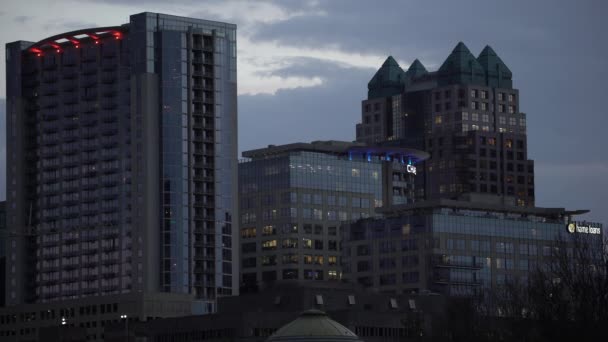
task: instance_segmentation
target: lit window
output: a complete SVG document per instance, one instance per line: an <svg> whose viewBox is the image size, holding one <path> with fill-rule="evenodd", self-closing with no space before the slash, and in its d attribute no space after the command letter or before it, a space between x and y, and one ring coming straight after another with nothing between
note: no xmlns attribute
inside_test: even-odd
<svg viewBox="0 0 608 342"><path fill-rule="evenodd" d="M442 117L441 115L437 115L435 118L435 124L440 125L442 122Z"/></svg>
<svg viewBox="0 0 608 342"><path fill-rule="evenodd" d="M467 124L462 124L462 132L466 132L469 131L469 125ZM429 171L431 171L431 168L429 168Z"/></svg>
<svg viewBox="0 0 608 342"><path fill-rule="evenodd" d="M489 126L485 125L483 126L482 127L482 131L489 131Z"/></svg>
<svg viewBox="0 0 608 342"><path fill-rule="evenodd" d="M477 125L471 125L471 130L479 130L479 126Z"/></svg>

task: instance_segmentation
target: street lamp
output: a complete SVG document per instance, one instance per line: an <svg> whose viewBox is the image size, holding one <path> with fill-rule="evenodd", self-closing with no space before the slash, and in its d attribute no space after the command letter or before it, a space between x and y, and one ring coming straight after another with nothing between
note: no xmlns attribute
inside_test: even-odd
<svg viewBox="0 0 608 342"><path fill-rule="evenodd" d="M129 342L128 341L129 339L128 330L128 316L126 314L122 314L120 317L120 318L125 320L125 341Z"/></svg>

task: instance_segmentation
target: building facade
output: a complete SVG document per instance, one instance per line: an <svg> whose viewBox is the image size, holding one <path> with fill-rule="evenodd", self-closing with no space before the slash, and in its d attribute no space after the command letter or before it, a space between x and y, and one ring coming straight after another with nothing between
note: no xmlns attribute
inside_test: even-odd
<svg viewBox="0 0 608 342"><path fill-rule="evenodd" d="M463 43L459 43L437 71L430 72L416 59L407 71L403 70L393 58L389 57L368 84L368 98L362 102L362 121L356 127L357 141L368 143L404 144L429 152L432 157L420 166L417 197L427 199L445 198L454 200L465 193L486 193L514 197L518 206L534 206L534 165L527 155L526 114L520 111L518 90L513 88L511 71L494 51L487 45L476 59Z"/></svg>
<svg viewBox="0 0 608 342"><path fill-rule="evenodd" d="M452 296L470 296L480 289L491 289L516 280L526 284L530 273L555 261L554 249L558 240L572 241L576 234L601 243L601 225L594 224L585 232L573 232L567 228L572 216L586 211L570 212L560 208L520 207L497 202L483 197L459 201L440 199L382 209L384 217L367 219L345 225L343 248L343 275L345 279L380 292L406 293L425 291L437 292Z"/></svg>
<svg viewBox="0 0 608 342"><path fill-rule="evenodd" d="M447 336L445 331L447 297L437 295L393 295L367 292L351 284L335 283L289 281L279 283L256 294L242 294L238 297L228 297L220 298L218 312L212 315L159 319L146 322L134 322L128 326L128 334L131 340L164 341L198 341L263 342L282 327L300 316L303 311L313 309L326 311L327 315L359 336L362 340L370 342L424 341L446 340L440 338ZM127 328L123 321L108 326L106 333L107 341L126 341ZM308 335L327 325L309 324ZM341 338L334 336L326 338L333 340Z"/></svg>
<svg viewBox="0 0 608 342"><path fill-rule="evenodd" d="M339 280L341 271L339 263L341 234L339 230L340 222L373 216L376 209L386 203L412 203L413 199L415 163L427 157L426 153L412 149L371 147L361 144L332 141L309 143L297 143L243 152L245 160L239 164L239 174L241 225L240 243L241 251L241 279L245 288L275 281L294 279L305 280Z"/></svg>
<svg viewBox="0 0 608 342"><path fill-rule="evenodd" d="M35 42L19 41L7 44L7 221L13 232L8 239L7 254L11 262L6 284L7 305L48 303L93 296L168 293L196 299L204 311L212 311L217 296L238 294L236 238L237 186L236 27L231 24L152 13L131 15L129 23L120 26L95 28L63 33Z"/></svg>

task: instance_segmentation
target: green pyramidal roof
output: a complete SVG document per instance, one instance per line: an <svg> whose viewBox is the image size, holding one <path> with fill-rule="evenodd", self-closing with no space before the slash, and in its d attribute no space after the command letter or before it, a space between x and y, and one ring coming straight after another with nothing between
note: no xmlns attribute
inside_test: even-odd
<svg viewBox="0 0 608 342"><path fill-rule="evenodd" d="M299 318L285 325L279 329L266 340L268 342L289 342L298 341L303 342L307 341L312 342L362 342L352 331L335 321L331 320L324 312L317 310L308 310L301 314Z"/></svg>
<svg viewBox="0 0 608 342"><path fill-rule="evenodd" d="M477 59L481 66L483 67L486 74L486 81L489 86L507 88L512 88L512 73L508 67L504 63L501 59L491 47L487 45L480 54Z"/></svg>
<svg viewBox="0 0 608 342"><path fill-rule="evenodd" d="M427 74L428 72L422 63L417 59L415 59L413 63L412 63L405 74L409 77L418 77L422 75Z"/></svg>
<svg viewBox="0 0 608 342"><path fill-rule="evenodd" d="M388 97L402 92L404 81L406 77L405 73L392 56L389 56L382 65L369 82L368 85L368 98Z"/></svg>
<svg viewBox="0 0 608 342"><path fill-rule="evenodd" d="M459 42L438 70L440 84L452 84L456 83L461 84L485 84L485 76L484 69L463 42Z"/></svg>

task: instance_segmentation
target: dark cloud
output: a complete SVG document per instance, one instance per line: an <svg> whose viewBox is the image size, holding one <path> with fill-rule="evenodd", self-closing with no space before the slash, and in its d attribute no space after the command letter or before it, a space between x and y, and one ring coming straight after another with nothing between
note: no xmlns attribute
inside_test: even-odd
<svg viewBox="0 0 608 342"><path fill-rule="evenodd" d="M44 26L45 30L51 31L51 35L61 32L71 31L102 26L110 26L108 25L99 25L95 23L75 20L54 20L47 22Z"/></svg>
<svg viewBox="0 0 608 342"><path fill-rule="evenodd" d="M21 15L14 18L15 21L21 24L25 24L26 22L31 20L34 17Z"/></svg>
<svg viewBox="0 0 608 342"><path fill-rule="evenodd" d="M241 151L263 147L269 144L282 144L294 142L307 142L315 140L342 140L351 141L355 139L355 123L360 119L360 99L367 95L365 86L375 71L368 69L346 68L338 64L309 58L291 60L292 65L272 73L279 76L303 76L310 77L322 75L324 81L322 85L314 87L279 90L275 95L239 95L239 145Z"/></svg>

